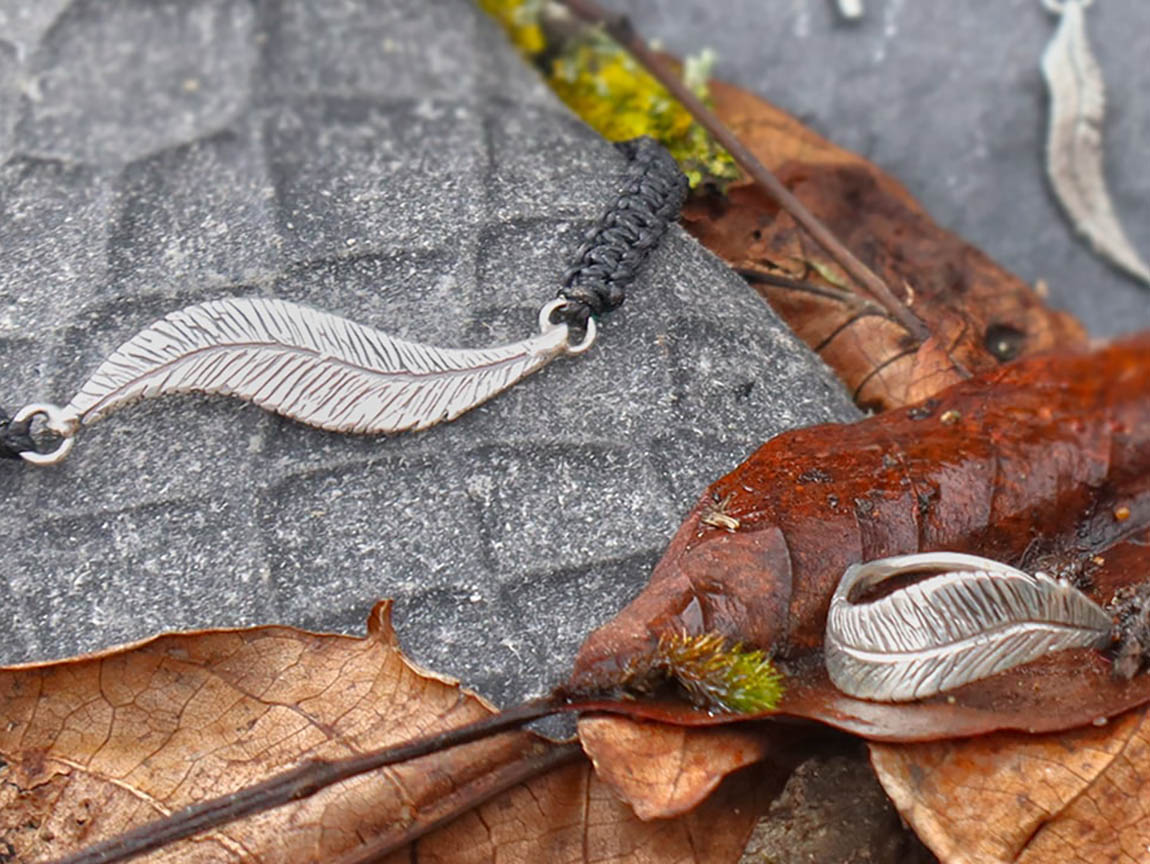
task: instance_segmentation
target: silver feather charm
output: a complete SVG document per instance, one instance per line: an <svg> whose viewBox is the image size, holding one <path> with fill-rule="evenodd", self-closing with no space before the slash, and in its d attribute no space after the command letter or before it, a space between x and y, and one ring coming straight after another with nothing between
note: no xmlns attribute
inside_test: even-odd
<svg viewBox="0 0 1150 864"><path fill-rule="evenodd" d="M849 695L874 701L907 702L941 693L1037 659L1055 651L1086 647L1101 648L1110 643L1113 622L1106 612L1077 589L1040 573L1032 575L989 559L954 553L931 553L882 559L848 568L832 598L825 634L825 662L833 685ZM856 602L859 595L893 577L920 573L928 577L871 602Z"/></svg>
<svg viewBox="0 0 1150 864"><path fill-rule="evenodd" d="M1054 190L1077 231L1087 238L1096 253L1135 278L1150 284L1150 270L1127 237L1116 214L1104 179L1102 137L1105 108L1104 84L1100 68L1090 49L1085 30L1085 9L1091 0L1042 0L1048 9L1061 15L1059 26L1042 57L1041 66L1050 94L1050 113L1047 144L1047 171Z"/></svg>
<svg viewBox="0 0 1150 864"><path fill-rule="evenodd" d="M578 345L569 345L567 324L551 324L549 315L560 301L550 303L540 312L540 334L523 341L489 349L453 349L433 347L403 340L335 315L275 299L237 298L211 301L174 312L137 334L106 359L65 408L42 404L27 405L16 417L18 423L44 414L47 428L64 439L53 453L22 453L27 460L48 465L66 456L78 427L96 422L116 409L142 399L180 392L236 396L296 420L328 430L364 434L391 433L422 429L459 416L533 373L559 355L583 352L594 338L594 321L589 322L586 338Z"/></svg>

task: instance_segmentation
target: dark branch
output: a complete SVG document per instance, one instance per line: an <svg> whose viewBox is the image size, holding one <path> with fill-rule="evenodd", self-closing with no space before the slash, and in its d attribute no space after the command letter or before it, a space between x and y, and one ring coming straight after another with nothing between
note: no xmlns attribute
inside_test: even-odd
<svg viewBox="0 0 1150 864"><path fill-rule="evenodd" d="M562 711L575 709L577 704L562 697L554 696L522 704L474 722L377 751L333 761L314 760L238 791L190 806L167 817L150 823L57 860L54 864L111 864L129 859L198 833L308 797L329 786L386 766L415 759L520 727L530 721Z"/></svg>
<svg viewBox="0 0 1150 864"><path fill-rule="evenodd" d="M809 282L749 268L734 268L736 272L750 284L764 284L809 294L849 305L856 305L863 309L870 309L882 315L882 309L864 298L860 298L854 293Z"/></svg>
<svg viewBox="0 0 1150 864"><path fill-rule="evenodd" d="M921 320L900 300L896 297L884 281L844 246L825 225L798 200L741 142L734 134L680 79L669 67L667 63L640 38L626 17L605 9L594 0L562 0L563 4L577 16L590 23L602 25L608 34L629 52L732 156L742 169L800 224L829 255L903 326L921 343L929 337L929 332Z"/></svg>
<svg viewBox="0 0 1150 864"><path fill-rule="evenodd" d="M517 785L575 760L581 755L582 749L578 741L551 747L541 755L522 759L493 771L464 786L448 801L443 813L429 820L412 826L398 834L388 834L353 850L336 860L332 864L371 864L384 860L389 854L414 842L432 831L450 823L464 814Z"/></svg>

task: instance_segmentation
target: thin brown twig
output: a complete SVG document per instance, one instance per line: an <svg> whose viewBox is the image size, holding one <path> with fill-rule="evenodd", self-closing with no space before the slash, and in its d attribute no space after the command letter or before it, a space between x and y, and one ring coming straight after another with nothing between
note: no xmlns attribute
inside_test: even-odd
<svg viewBox="0 0 1150 864"><path fill-rule="evenodd" d="M400 833L386 835L350 851L331 864L375 864L391 853L450 823L500 794L532 778L574 761L583 753L578 741L549 747L542 755L522 759L494 770L465 785L453 795L443 813L431 819L412 826Z"/></svg>
<svg viewBox="0 0 1150 864"><path fill-rule="evenodd" d="M232 793L192 805L162 819L151 822L58 860L53 864L110 864L121 862L204 831L308 797L332 785L389 765L405 762L517 728L532 720L567 710L575 710L579 705L561 694L527 702L465 725L419 738L391 747L338 760L313 760Z"/></svg>
<svg viewBox="0 0 1150 864"><path fill-rule="evenodd" d="M749 268L734 267L735 271L750 284L764 284L807 293L837 302L854 304L863 309L869 309L885 316L884 310L869 299L861 298L854 293L809 282Z"/></svg>
<svg viewBox="0 0 1150 864"><path fill-rule="evenodd" d="M897 298L881 278L859 259L764 166L725 124L684 84L663 59L640 38L627 17L607 10L594 0L559 0L573 13L589 23L601 25L610 36L630 53L641 66L678 100L697 122L707 130L731 155L744 171L804 228L821 247L920 343L930 336L928 329L906 304Z"/></svg>

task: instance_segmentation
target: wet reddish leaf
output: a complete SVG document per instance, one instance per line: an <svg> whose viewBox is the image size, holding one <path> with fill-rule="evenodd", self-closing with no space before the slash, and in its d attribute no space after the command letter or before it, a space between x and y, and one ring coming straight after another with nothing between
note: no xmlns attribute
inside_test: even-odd
<svg viewBox="0 0 1150 864"><path fill-rule="evenodd" d="M957 386L927 403L846 426L832 425L790 432L773 440L708 490L675 538L644 592L612 621L591 635L580 652L573 681L579 686L605 686L622 680L652 652L661 634L715 632L773 652L788 681L779 713L808 717L874 739L919 740L1008 729L1047 730L1069 728L1133 708L1150 698L1150 675L1115 681L1108 660L1093 652L1067 652L927 700L901 704L866 703L840 694L826 680L820 649L830 595L848 564L892 555L951 549L1019 563L1062 558L1066 566L1080 565L1150 522L1150 336L1141 336L1095 352L1034 357ZM1142 579L1143 569L1113 568L1096 577L1093 597L1106 604L1117 586ZM710 527L701 516L721 500L729 522L725 528ZM694 722L710 724L739 718L695 713ZM675 722L692 722L682 711Z"/></svg>
<svg viewBox="0 0 1150 864"><path fill-rule="evenodd" d="M885 410L918 402L963 379L963 369L976 373L993 369L1006 360L1084 343L1084 330L1068 315L1047 307L1030 287L953 234L937 226L899 183L862 158L835 146L757 96L721 82L711 82L716 111L758 158L922 319L934 337L921 346L853 284L847 275L778 206L747 180L732 186L725 196L699 196L684 210L684 224L702 243L750 278L792 328L829 363L862 405ZM756 280L756 276L785 276L815 285L815 291Z"/></svg>
<svg viewBox="0 0 1150 864"><path fill-rule="evenodd" d="M491 709L453 682L413 668L398 650L385 603L373 610L366 639L314 634L282 627L175 634L73 660L0 669L0 850L22 862L58 856L202 800L244 787L309 758L339 758L487 716ZM606 853L619 862L673 861L734 862L759 810L747 781L735 781L726 792L744 802L738 814L719 800L702 815L654 826L644 825L596 779L583 761L552 776L536 777L495 798L474 815L417 842L420 861L598 861ZM475 800L472 793L490 778L555 746L529 733L511 733L349 781L304 800L171 846L149 860L182 861L328 861L372 837L399 837ZM723 826L723 838L704 836L698 818Z"/></svg>

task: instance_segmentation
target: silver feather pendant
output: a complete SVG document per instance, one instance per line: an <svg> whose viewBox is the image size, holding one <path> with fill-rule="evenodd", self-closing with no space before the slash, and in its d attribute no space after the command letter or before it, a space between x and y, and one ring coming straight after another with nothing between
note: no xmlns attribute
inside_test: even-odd
<svg viewBox="0 0 1150 864"><path fill-rule="evenodd" d="M1032 575L989 559L954 553L931 553L882 559L848 567L832 599L825 632L825 662L832 683L847 695L874 701L902 702L926 698L1040 658L1052 652L1075 648L1100 648L1109 646L1114 623L1104 610L1074 587L1040 573ZM892 577L920 574L927 578L867 603L857 598Z"/></svg>
<svg viewBox="0 0 1150 864"><path fill-rule="evenodd" d="M140 399L182 393L235 396L301 422L327 430L361 434L393 433L423 429L455 418L515 384L562 354L582 353L595 338L594 320L589 320L586 336L577 346L569 343L568 325L551 323L551 314L564 300L552 301L540 311L540 333L523 341L488 349L438 348L400 339L338 316L276 299L238 298L205 302L171 313L128 340L103 362L64 408L36 402L16 414L17 423L42 414L48 430L62 439L51 453L25 452L20 455L37 464L54 464L68 454L78 429Z"/></svg>
<svg viewBox="0 0 1150 864"><path fill-rule="evenodd" d="M1041 68L1050 93L1050 111L1047 144L1047 171L1053 188L1076 230L1088 240L1096 253L1136 279L1150 285L1150 270L1126 235L1117 216L1105 182L1103 166L1102 131L1105 113L1104 83L1100 68L1090 48L1085 29L1085 9L1092 0L1043 0L1045 7L1061 16L1058 27L1041 60Z"/></svg>

